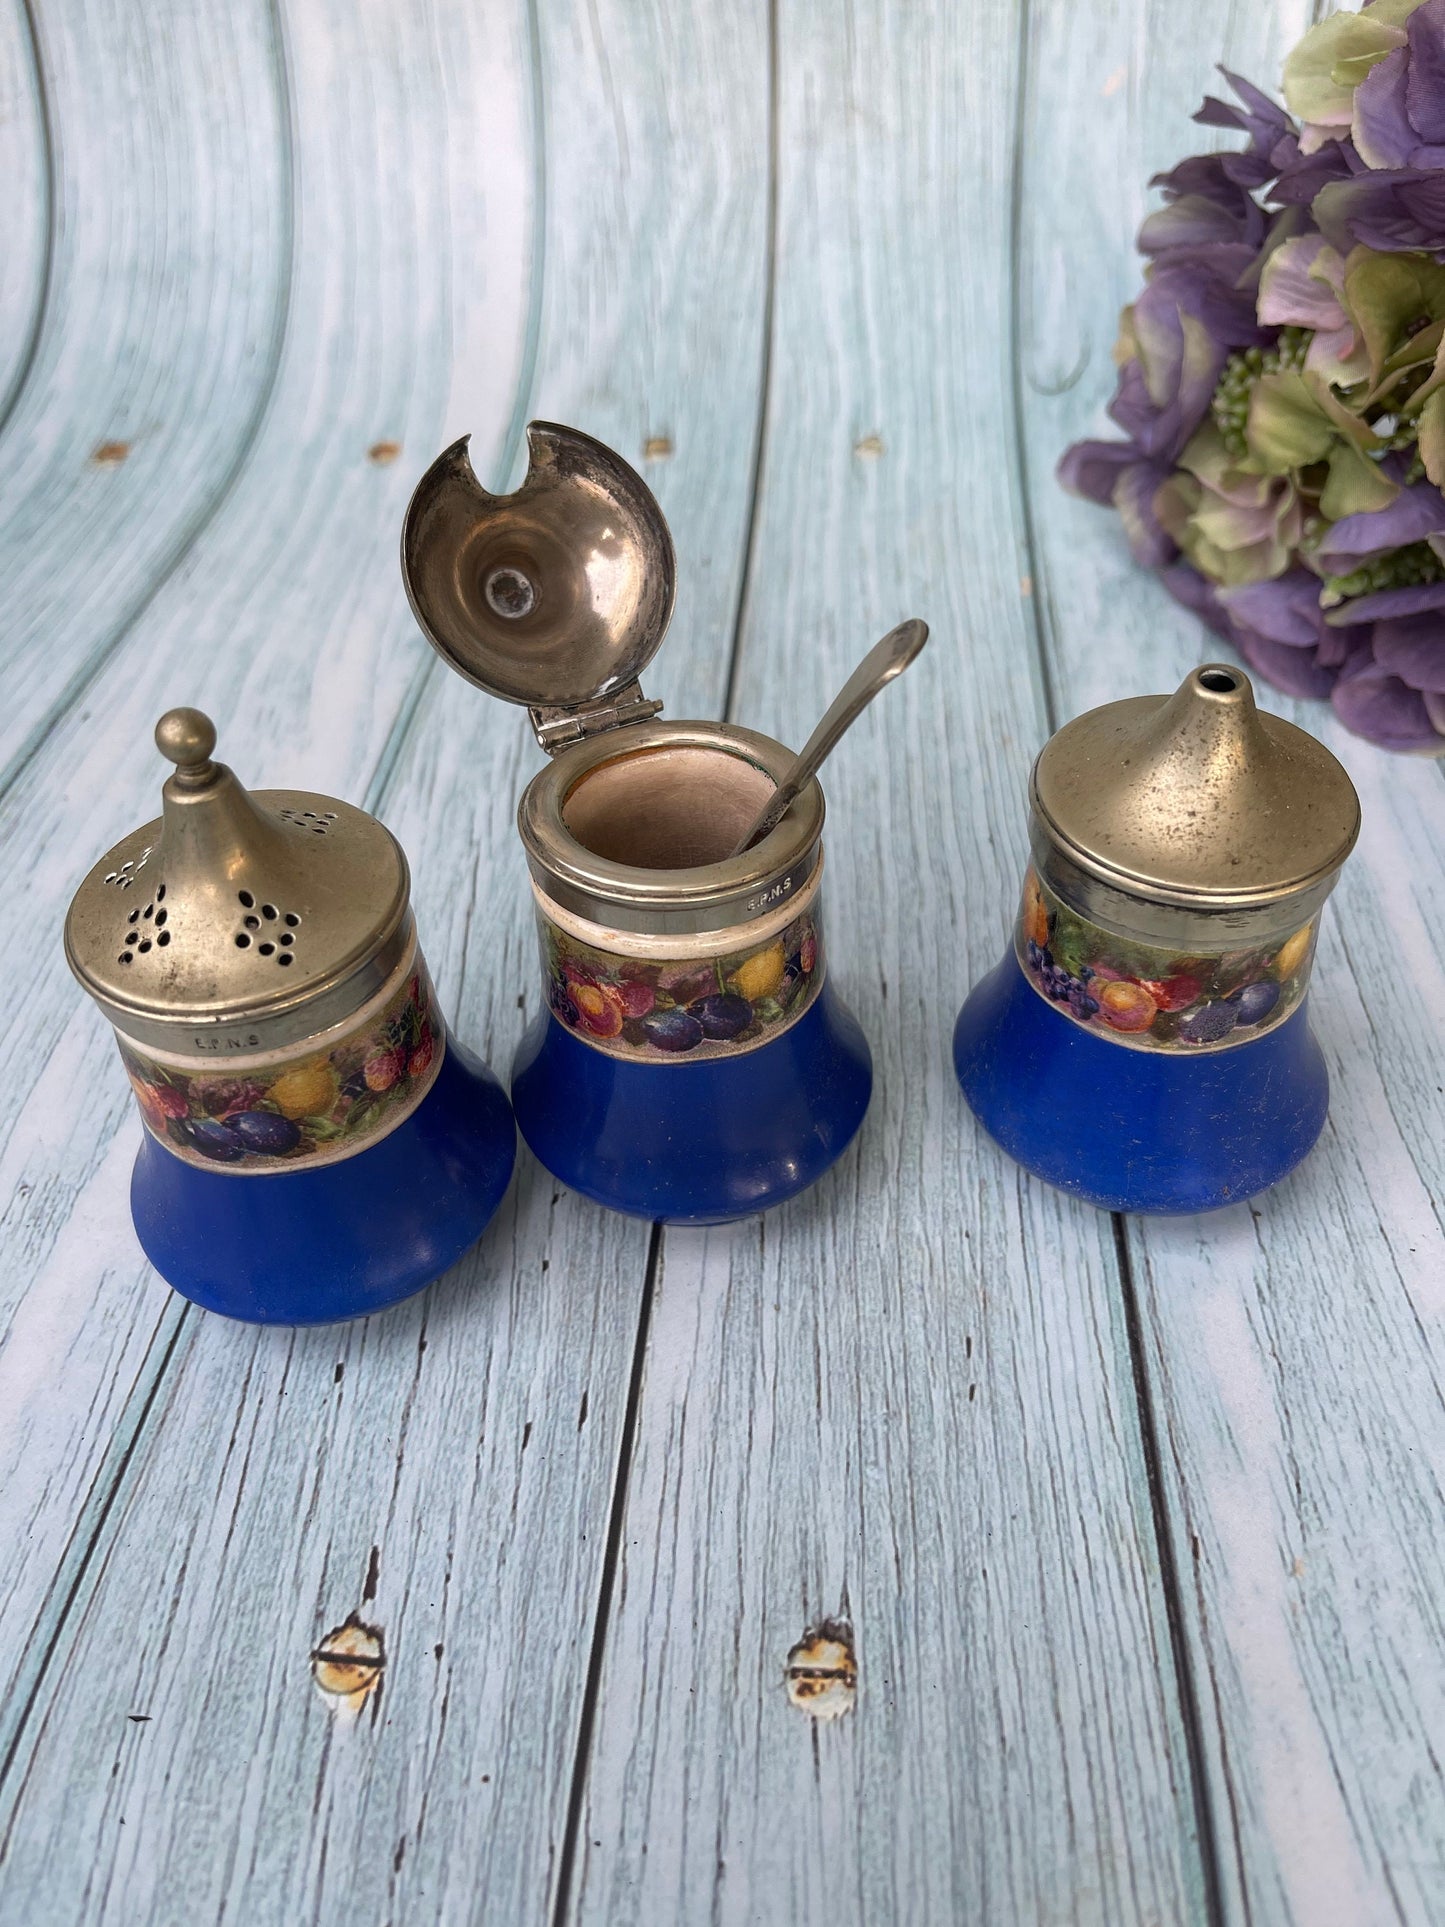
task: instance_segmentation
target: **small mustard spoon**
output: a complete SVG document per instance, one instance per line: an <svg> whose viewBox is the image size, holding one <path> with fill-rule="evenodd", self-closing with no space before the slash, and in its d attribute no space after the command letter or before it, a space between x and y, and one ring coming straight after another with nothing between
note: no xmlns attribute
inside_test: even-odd
<svg viewBox="0 0 1445 1927"><path fill-rule="evenodd" d="M839 692L789 770L731 854L740 857L778 824L799 793L811 780L848 729L888 682L897 677L917 657L929 635L927 623L911 618L896 626L869 651Z"/></svg>

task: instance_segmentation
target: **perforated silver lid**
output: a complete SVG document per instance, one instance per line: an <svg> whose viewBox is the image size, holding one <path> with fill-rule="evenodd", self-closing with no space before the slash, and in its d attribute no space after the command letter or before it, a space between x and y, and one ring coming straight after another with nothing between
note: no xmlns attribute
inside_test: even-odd
<svg viewBox="0 0 1445 1927"><path fill-rule="evenodd" d="M360 809L323 795L292 791L248 792L227 767L211 760L216 730L194 709L176 709L157 724L156 744L177 767L162 788L163 815L122 839L90 871L72 901L65 925L66 956L79 981L126 1036L180 1052L211 1056L218 1048L265 1049L319 1033L361 1006L386 979L410 941L409 874L403 851L385 827Z"/></svg>

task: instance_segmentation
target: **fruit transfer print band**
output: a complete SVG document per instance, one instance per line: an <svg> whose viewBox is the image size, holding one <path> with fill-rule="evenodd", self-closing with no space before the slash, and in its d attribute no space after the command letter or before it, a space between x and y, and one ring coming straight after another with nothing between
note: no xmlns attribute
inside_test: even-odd
<svg viewBox="0 0 1445 1927"><path fill-rule="evenodd" d="M158 1057L121 1038L121 1054L150 1134L183 1161L210 1170L243 1175L273 1175L335 1163L371 1147L408 1117L430 1089L440 1067L447 1042L423 959L415 949L401 970L355 1017L326 1034L280 1052L234 1057L197 1068L194 1058Z"/></svg>
<svg viewBox="0 0 1445 1927"><path fill-rule="evenodd" d="M1033 987L1063 1015L1111 1041L1136 1049L1187 1054L1248 1043L1287 1018L1306 994L1318 924L1313 920L1275 946L1200 955L1129 942L1084 919L1062 902L1030 866L1025 880L1014 944L1020 964Z"/></svg>
<svg viewBox="0 0 1445 1927"><path fill-rule="evenodd" d="M553 1016L585 1043L627 1062L691 1062L736 1055L772 1041L799 1020L816 996L825 975L815 873L798 897L765 920L686 938L646 937L591 925L562 910L538 892L538 917L547 999Z"/></svg>

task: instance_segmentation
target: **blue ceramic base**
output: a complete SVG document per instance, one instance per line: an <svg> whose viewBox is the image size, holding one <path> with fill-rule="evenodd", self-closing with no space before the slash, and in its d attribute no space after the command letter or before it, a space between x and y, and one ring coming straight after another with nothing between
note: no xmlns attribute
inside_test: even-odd
<svg viewBox="0 0 1445 1927"><path fill-rule="evenodd" d="M401 1301L434 1280L474 1242L491 1219L507 1188L515 1160L515 1129L506 1097L497 1079L475 1058L450 1040L435 1082L411 1116L371 1148L341 1162L287 1175L245 1176L207 1172L173 1155L146 1133L132 1177L132 1212L140 1242L154 1266L180 1293L206 1309L249 1322L289 1325L319 1324L354 1318Z"/></svg>
<svg viewBox="0 0 1445 1927"><path fill-rule="evenodd" d="M515 1060L512 1095L518 1126L538 1159L566 1185L613 1209L643 1218L697 1224L726 1222L776 1205L814 1183L845 1150L862 1122L872 1092L871 1057L864 1033L826 982L809 1011L777 1039L744 1054L690 1063L632 1065L582 1042L546 1010L530 1027Z"/></svg>
<svg viewBox="0 0 1445 1927"><path fill-rule="evenodd" d="M1287 1175L1312 1148L1326 1120L1328 1071L1308 1023L1307 998L1289 1018L1251 1043L1194 1056L1132 1050L1090 1033L1039 997L1010 950L1001 966L977 985L962 1008L954 1035L954 1063L966 1097L985 1128L1024 1168L1103 1209L1145 1213L1187 1213L1217 1208L1252 1197Z"/></svg>

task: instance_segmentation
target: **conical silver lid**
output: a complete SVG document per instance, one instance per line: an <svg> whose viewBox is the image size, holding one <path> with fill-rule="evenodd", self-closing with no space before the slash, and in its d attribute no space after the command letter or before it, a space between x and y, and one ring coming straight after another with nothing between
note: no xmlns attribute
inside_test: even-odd
<svg viewBox="0 0 1445 1927"><path fill-rule="evenodd" d="M1338 872L1356 840L1360 822L1359 801L1345 768L1320 742L1288 721L1257 709L1249 679L1232 664L1206 664L1191 674L1173 695L1128 698L1091 710L1062 727L1039 754L1031 777L1030 800L1046 835L1080 870L1124 893L1199 910L1244 910L1271 905L1317 887Z"/></svg>
<svg viewBox="0 0 1445 1927"><path fill-rule="evenodd" d="M194 709L175 709L160 719L157 746L177 767L162 788L163 815L117 843L90 871L70 906L65 928L66 956L79 981L127 1036L184 1052L264 1048L318 1033L366 1002L396 962L410 935L408 867L399 845L381 823L352 805L325 796L293 791L248 792L227 767L211 759L217 735L209 719Z"/></svg>

